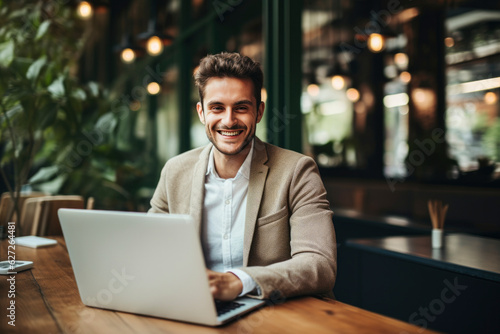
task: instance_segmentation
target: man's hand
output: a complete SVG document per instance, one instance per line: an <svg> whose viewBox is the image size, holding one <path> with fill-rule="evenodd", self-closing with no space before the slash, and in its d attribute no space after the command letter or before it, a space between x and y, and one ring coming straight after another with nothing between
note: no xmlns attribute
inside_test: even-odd
<svg viewBox="0 0 500 334"><path fill-rule="evenodd" d="M223 273L217 272L207 269L207 273L209 281L210 289L214 299L226 301L234 300L242 291L243 285L239 278L235 275L229 272L227 273Z"/></svg>

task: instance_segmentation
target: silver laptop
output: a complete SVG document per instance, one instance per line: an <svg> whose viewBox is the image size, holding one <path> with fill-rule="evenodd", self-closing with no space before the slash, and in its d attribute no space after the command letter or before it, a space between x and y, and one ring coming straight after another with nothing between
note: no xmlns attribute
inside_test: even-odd
<svg viewBox="0 0 500 334"><path fill-rule="evenodd" d="M69 209L60 209L58 213L82 303L89 306L206 325L217 326L232 320L264 304L264 301L245 297L239 298L232 303L222 303L214 300L210 292L200 240L192 218L187 215L135 213L128 212Z"/></svg>

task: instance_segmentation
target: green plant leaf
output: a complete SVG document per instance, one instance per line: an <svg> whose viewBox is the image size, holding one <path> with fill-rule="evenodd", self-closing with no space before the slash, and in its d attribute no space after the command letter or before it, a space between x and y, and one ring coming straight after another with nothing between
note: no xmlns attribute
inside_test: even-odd
<svg viewBox="0 0 500 334"><path fill-rule="evenodd" d="M28 13L29 8L22 8L18 10L14 10L9 13L9 19L14 19L26 17L26 16Z"/></svg>
<svg viewBox="0 0 500 334"><path fill-rule="evenodd" d="M14 70L16 72L16 76L19 75L25 77L27 72L29 68L33 63L33 59L22 57L20 57L16 55L10 65L10 69ZM20 87L19 85L22 83L18 82L18 87ZM14 79L12 78L12 76L10 80Z"/></svg>
<svg viewBox="0 0 500 334"><path fill-rule="evenodd" d="M42 129L44 129L52 125L56 120L58 108L58 104L54 102L50 101L48 101L38 109L36 115L37 124L37 128Z"/></svg>
<svg viewBox="0 0 500 334"><path fill-rule="evenodd" d="M28 80L36 81L39 75L42 68L43 68L47 61L45 56L42 56L41 58L32 63L32 65L28 68L26 76Z"/></svg>
<svg viewBox="0 0 500 334"><path fill-rule="evenodd" d="M95 126L95 130L105 134L108 134L112 132L115 128L118 122L114 115L112 113L109 113L102 115L98 120Z"/></svg>
<svg viewBox="0 0 500 334"><path fill-rule="evenodd" d="M14 51L15 47L14 42L11 40L0 44L0 66L4 67L8 67L12 62L14 58Z"/></svg>
<svg viewBox="0 0 500 334"><path fill-rule="evenodd" d="M35 42L36 41L43 37L47 31L51 23L51 21L47 20L43 22L42 22L38 28L37 33L35 38Z"/></svg>
<svg viewBox="0 0 500 334"><path fill-rule="evenodd" d="M23 111L23 109L21 105L20 104L16 104L10 109L6 111L7 117L9 118L13 118L22 113ZM0 116L0 120L1 119L5 118L5 115L1 114Z"/></svg>
<svg viewBox="0 0 500 334"><path fill-rule="evenodd" d="M85 92L84 90L80 88L75 88L77 89L73 90L72 95L71 95L74 99L82 101L84 101L86 98L87 97Z"/></svg>
<svg viewBox="0 0 500 334"><path fill-rule="evenodd" d="M90 82L87 84L91 93L93 97L98 97L99 93L99 87L97 83L95 82Z"/></svg>
<svg viewBox="0 0 500 334"><path fill-rule="evenodd" d="M41 191L46 193L53 194L59 193L60 190L67 178L67 175L61 175L56 178L50 181L45 182L38 185L37 184L37 188Z"/></svg>
<svg viewBox="0 0 500 334"><path fill-rule="evenodd" d="M36 125L36 118L35 120L37 110L36 109L36 100L27 95L24 95L20 97L20 102L25 114L24 120L22 120L24 124L28 126L29 130L33 130L33 125Z"/></svg>
<svg viewBox="0 0 500 334"><path fill-rule="evenodd" d="M59 168L58 166L50 166L48 167L44 167L40 169L37 173L30 178L29 182L30 184L34 184L47 181L51 179L58 174Z"/></svg>
<svg viewBox="0 0 500 334"><path fill-rule="evenodd" d="M51 93L54 98L60 98L64 96L65 94L64 80L64 76L60 76L55 80L53 81L47 89Z"/></svg>

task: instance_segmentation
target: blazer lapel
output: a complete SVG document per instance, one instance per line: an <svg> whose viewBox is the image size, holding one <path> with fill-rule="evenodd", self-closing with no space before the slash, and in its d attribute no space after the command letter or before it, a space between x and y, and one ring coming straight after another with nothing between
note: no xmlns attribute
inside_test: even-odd
<svg viewBox="0 0 500 334"><path fill-rule="evenodd" d="M248 190L247 201L245 225L244 236L243 259L243 266L247 266L251 246L255 227L262 197L265 183L268 171L268 166L265 164L268 159L266 147L262 141L255 137L255 142L252 160Z"/></svg>
<svg viewBox="0 0 500 334"><path fill-rule="evenodd" d="M200 227L201 227L203 207L204 193L204 186L209 154L213 144L209 144L203 149L195 166L194 166L192 183L190 201L190 214L194 221L196 227L199 233L201 231Z"/></svg>

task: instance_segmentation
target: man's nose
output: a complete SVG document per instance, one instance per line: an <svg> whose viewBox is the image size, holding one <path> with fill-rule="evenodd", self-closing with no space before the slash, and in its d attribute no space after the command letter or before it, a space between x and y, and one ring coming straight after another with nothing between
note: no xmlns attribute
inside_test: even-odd
<svg viewBox="0 0 500 334"><path fill-rule="evenodd" d="M236 116L234 112L231 107L227 107L226 110L223 120L223 124L229 127L233 126L237 121Z"/></svg>

